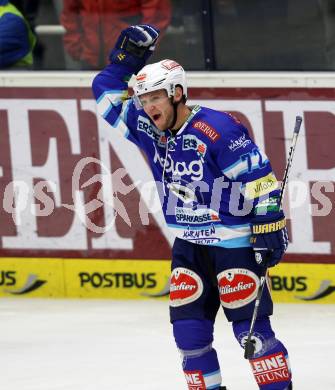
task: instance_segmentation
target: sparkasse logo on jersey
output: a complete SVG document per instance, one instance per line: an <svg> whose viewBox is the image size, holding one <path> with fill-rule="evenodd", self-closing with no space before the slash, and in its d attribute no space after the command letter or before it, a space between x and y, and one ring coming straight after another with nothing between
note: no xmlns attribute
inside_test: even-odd
<svg viewBox="0 0 335 390"><path fill-rule="evenodd" d="M194 210L190 208L184 207L176 207L175 210L175 214L177 222L183 223L196 224L201 224L205 222L211 222L220 221L220 219L217 213L213 210L209 209L198 209Z"/></svg>

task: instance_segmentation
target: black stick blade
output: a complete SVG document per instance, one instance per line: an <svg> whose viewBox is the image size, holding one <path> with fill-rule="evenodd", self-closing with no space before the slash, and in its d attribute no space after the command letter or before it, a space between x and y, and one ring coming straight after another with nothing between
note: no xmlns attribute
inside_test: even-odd
<svg viewBox="0 0 335 390"><path fill-rule="evenodd" d="M299 134L300 129L302 121L302 117L300 116L296 116L296 122L295 124L294 133Z"/></svg>
<svg viewBox="0 0 335 390"><path fill-rule="evenodd" d="M247 340L244 347L244 358L248 360L250 359L254 356L255 348L255 344L253 340Z"/></svg>

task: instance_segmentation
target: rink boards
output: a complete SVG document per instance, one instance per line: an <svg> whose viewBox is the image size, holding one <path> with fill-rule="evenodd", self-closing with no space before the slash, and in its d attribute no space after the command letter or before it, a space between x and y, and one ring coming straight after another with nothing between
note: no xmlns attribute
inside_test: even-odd
<svg viewBox="0 0 335 390"><path fill-rule="evenodd" d="M169 288L170 260L125 260L85 259L35 258L0 258L0 297L9 297L82 298L133 299L163 299L168 296ZM329 303L335 303L335 264L314 264L282 263L270 270L272 295L275 302L309 303L308 302L324 304Z"/></svg>
<svg viewBox="0 0 335 390"><path fill-rule="evenodd" d="M149 165L140 150L115 131L97 114L96 103L92 95L91 84L94 74L89 72L0 72L0 220L0 296L135 299L166 299L169 290L170 256L174 237L164 222ZM301 115L303 120L284 204L285 213L288 219L290 243L283 263L271 270L272 294L276 302L323 303L335 303L335 237L334 232L335 206L335 80L334 73L278 72L189 72L189 105L199 104L234 114L246 125L256 142L269 156L276 175L282 177L289 151L295 115ZM147 129L147 136L155 137L151 130Z"/></svg>
<svg viewBox="0 0 335 390"><path fill-rule="evenodd" d="M141 259L169 259L174 238L160 211L160 200L150 168L142 152L122 136L122 126L113 129L97 114L97 106L90 87L94 74L87 72L16 73L0 72L0 257L55 258ZM282 177L289 152L295 116L300 115L303 119L283 207L288 220L290 242L287 251L291 263L335 263L335 237L334 232L335 206L335 78L333 73L191 72L189 76L189 105L197 104L231 113L247 126L251 136L270 158L273 169L278 178ZM153 139L159 135L151 128L137 129Z"/></svg>

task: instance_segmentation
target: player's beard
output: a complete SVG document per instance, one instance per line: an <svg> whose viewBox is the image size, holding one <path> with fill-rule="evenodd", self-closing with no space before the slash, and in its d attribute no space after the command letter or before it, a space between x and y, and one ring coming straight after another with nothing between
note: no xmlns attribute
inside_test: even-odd
<svg viewBox="0 0 335 390"><path fill-rule="evenodd" d="M168 126L165 130L169 129L172 130L176 124L178 117L178 108L179 102L175 103L174 101L173 103L173 98L171 98L170 103L170 107L172 110L171 114L169 118L169 122Z"/></svg>
<svg viewBox="0 0 335 390"><path fill-rule="evenodd" d="M176 121L175 115L175 110L173 104L171 103L169 107L164 111L160 113L160 116L157 121L154 114L151 118L157 128L161 131L165 131L172 128L174 125Z"/></svg>

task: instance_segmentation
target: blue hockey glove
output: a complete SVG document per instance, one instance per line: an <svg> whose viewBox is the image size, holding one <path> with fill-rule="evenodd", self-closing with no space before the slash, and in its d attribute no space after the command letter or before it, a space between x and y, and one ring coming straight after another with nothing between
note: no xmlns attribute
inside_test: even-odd
<svg viewBox="0 0 335 390"><path fill-rule="evenodd" d="M160 31L152 26L148 25L135 25L127 28L122 31L116 43L114 48L111 52L109 58L111 63L127 65L136 74L145 64L148 59L152 54L155 48L155 44L158 38Z"/></svg>
<svg viewBox="0 0 335 390"><path fill-rule="evenodd" d="M280 218L274 221L268 222L253 223L251 227L252 229L251 243L255 253L256 262L260 265L266 267L271 267L276 265L282 258L288 246L288 235L286 225L286 220L283 214Z"/></svg>

